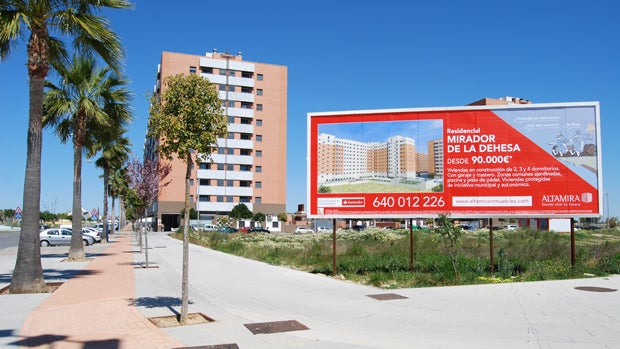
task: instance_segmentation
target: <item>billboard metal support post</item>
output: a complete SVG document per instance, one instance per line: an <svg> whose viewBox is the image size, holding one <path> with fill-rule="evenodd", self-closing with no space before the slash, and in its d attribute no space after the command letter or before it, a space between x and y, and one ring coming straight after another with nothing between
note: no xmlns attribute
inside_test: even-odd
<svg viewBox="0 0 620 349"><path fill-rule="evenodd" d="M336 219L333 219L332 226L333 226L332 231L333 229L333 244L332 248L333 252L332 263L332 275L335 276L337 275L336 253Z"/></svg>
<svg viewBox="0 0 620 349"><path fill-rule="evenodd" d="M571 237L570 235L571 247L571 266L574 270L575 264L575 240L574 223L574 219L571 218L570 223L570 231Z"/></svg>
<svg viewBox="0 0 620 349"><path fill-rule="evenodd" d="M410 251L410 271L414 272L414 252L413 233L413 220L409 218L410 241L410 247L409 245Z"/></svg>
<svg viewBox="0 0 620 349"><path fill-rule="evenodd" d="M494 276L494 249L493 236L493 232L492 219L490 218L488 219L489 231L489 242L490 262L490 272L491 276Z"/></svg>

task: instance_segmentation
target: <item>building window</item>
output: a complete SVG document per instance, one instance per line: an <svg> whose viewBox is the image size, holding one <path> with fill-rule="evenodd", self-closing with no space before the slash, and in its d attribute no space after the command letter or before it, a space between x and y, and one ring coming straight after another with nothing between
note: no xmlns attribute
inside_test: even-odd
<svg viewBox="0 0 620 349"><path fill-rule="evenodd" d="M221 186L220 187L224 186L224 180L222 179L218 179L217 182L217 186Z"/></svg>
<svg viewBox="0 0 620 349"><path fill-rule="evenodd" d="M263 74L257 74L257 80L262 81L263 79Z"/></svg>
<svg viewBox="0 0 620 349"><path fill-rule="evenodd" d="M222 84L220 84L219 87L219 91L226 91L226 85Z"/></svg>
<svg viewBox="0 0 620 349"><path fill-rule="evenodd" d="M206 195L200 195L199 197L199 201L202 202L209 202L210 200L210 196Z"/></svg>
<svg viewBox="0 0 620 349"><path fill-rule="evenodd" d="M255 199L255 203L262 203L262 197L256 197Z"/></svg>
<svg viewBox="0 0 620 349"><path fill-rule="evenodd" d="M255 171L258 172L262 172L262 166L256 166Z"/></svg>
<svg viewBox="0 0 620 349"><path fill-rule="evenodd" d="M257 95L262 96L263 94L263 89L257 89Z"/></svg>
<svg viewBox="0 0 620 349"><path fill-rule="evenodd" d="M207 163L202 163L202 161L199 165L199 169L207 169L209 168L209 164Z"/></svg>
<svg viewBox="0 0 620 349"><path fill-rule="evenodd" d="M234 148L226 148L227 152L226 151L227 155L234 155Z"/></svg>
<svg viewBox="0 0 620 349"><path fill-rule="evenodd" d="M200 179L199 182L200 185L203 186L209 186L210 184L210 179Z"/></svg>
<svg viewBox="0 0 620 349"><path fill-rule="evenodd" d="M263 109L263 105L261 104L257 104L256 106L256 110L258 111L262 111Z"/></svg>
<svg viewBox="0 0 620 349"><path fill-rule="evenodd" d="M261 181L257 181L256 183L255 181L255 188L262 188L262 183Z"/></svg>
<svg viewBox="0 0 620 349"><path fill-rule="evenodd" d="M246 172L251 171L251 169L250 165L240 165L240 171Z"/></svg>
<svg viewBox="0 0 620 349"><path fill-rule="evenodd" d="M235 75L235 71L233 70L229 70L229 76L234 77Z"/></svg>
<svg viewBox="0 0 620 349"><path fill-rule="evenodd" d="M217 170L221 170L220 171L224 170L224 164L220 163L218 163L217 166Z"/></svg>
<svg viewBox="0 0 620 349"><path fill-rule="evenodd" d="M226 75L226 69L219 69L220 76L221 75Z"/></svg>
<svg viewBox="0 0 620 349"><path fill-rule="evenodd" d="M235 101L230 100L228 101L227 102L227 106L233 108L235 107Z"/></svg>
<svg viewBox="0 0 620 349"><path fill-rule="evenodd" d="M262 150L257 150L256 153L256 157L262 157Z"/></svg>
<svg viewBox="0 0 620 349"><path fill-rule="evenodd" d="M233 85L228 85L228 91L231 92L235 92L235 86Z"/></svg>
<svg viewBox="0 0 620 349"><path fill-rule="evenodd" d="M224 154L225 150L226 149L222 147L218 147L217 152L217 154Z"/></svg>
<svg viewBox="0 0 620 349"><path fill-rule="evenodd" d="M256 135L255 141L258 142L262 142L263 138L262 139L262 135Z"/></svg>
<svg viewBox="0 0 620 349"><path fill-rule="evenodd" d="M231 203L234 202L234 197L232 196L227 196L227 202Z"/></svg>
<svg viewBox="0 0 620 349"><path fill-rule="evenodd" d="M201 67L201 73L206 74L213 74L213 68L207 67Z"/></svg>
<svg viewBox="0 0 620 349"><path fill-rule="evenodd" d="M190 195L189 200L190 198L190 202L194 202L194 195Z"/></svg>
<svg viewBox="0 0 620 349"><path fill-rule="evenodd" d="M251 198L249 197L243 196L241 197L240 198L240 202L243 203L249 203Z"/></svg>
<svg viewBox="0 0 620 349"><path fill-rule="evenodd" d="M233 187L234 185L234 180L227 180L226 182L226 186L229 187Z"/></svg>
<svg viewBox="0 0 620 349"><path fill-rule="evenodd" d="M250 156L251 154L251 150L249 149L240 149L240 155L246 156Z"/></svg>
<svg viewBox="0 0 620 349"><path fill-rule="evenodd" d="M234 133L230 132L229 134L228 132L228 139L234 139Z"/></svg>
<svg viewBox="0 0 620 349"><path fill-rule="evenodd" d="M235 117L233 116L228 116L228 123L230 124L234 124L235 122Z"/></svg>
<svg viewBox="0 0 620 349"><path fill-rule="evenodd" d="M194 179L189 178L191 179L189 180L190 182L190 186L193 186L194 184Z"/></svg>
<svg viewBox="0 0 620 349"><path fill-rule="evenodd" d="M229 171L234 171L234 164L226 164L226 169Z"/></svg>
<svg viewBox="0 0 620 349"><path fill-rule="evenodd" d="M261 119L256 119L256 126L260 126L259 127L263 125L263 120Z"/></svg>
<svg viewBox="0 0 620 349"><path fill-rule="evenodd" d="M197 70L198 69L194 66L190 66L189 69L189 73L191 74L195 74Z"/></svg>
<svg viewBox="0 0 620 349"><path fill-rule="evenodd" d="M222 195L218 195L217 198L217 202L224 202L224 197Z"/></svg>

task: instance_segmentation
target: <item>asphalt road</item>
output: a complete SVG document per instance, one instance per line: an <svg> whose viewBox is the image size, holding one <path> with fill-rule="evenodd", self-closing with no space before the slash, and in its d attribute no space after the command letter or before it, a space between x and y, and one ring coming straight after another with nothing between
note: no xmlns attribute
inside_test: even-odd
<svg viewBox="0 0 620 349"><path fill-rule="evenodd" d="M19 242L20 231L18 230L16 231L10 231L8 232L0 231L0 249L4 249L13 247L17 247Z"/></svg>

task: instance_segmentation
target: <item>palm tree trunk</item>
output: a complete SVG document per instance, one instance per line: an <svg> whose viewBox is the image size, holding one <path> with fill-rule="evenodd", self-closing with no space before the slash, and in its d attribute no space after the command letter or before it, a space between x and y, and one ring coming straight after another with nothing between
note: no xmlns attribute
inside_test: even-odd
<svg viewBox="0 0 620 349"><path fill-rule="evenodd" d="M185 196L184 222L183 241L183 251L182 274L182 301L181 306L180 325L186 325L188 318L188 281L189 247L189 199L190 183L192 160L191 153L188 152L186 161L187 165L186 171Z"/></svg>
<svg viewBox="0 0 620 349"><path fill-rule="evenodd" d="M114 206L115 201L114 194L112 194L111 197L111 224L112 234L115 234L116 230L115 221L115 204ZM114 193L114 191L111 192ZM120 226L120 221L119 224Z"/></svg>
<svg viewBox="0 0 620 349"><path fill-rule="evenodd" d="M13 272L9 292L14 294L21 293L38 293L45 292L46 288L42 270L39 235L39 220L41 177L42 126L42 106L44 81L48 69L38 75L32 74L29 83L29 94L30 98L29 121L27 141L27 155L23 199L23 219L15 266Z"/></svg>
<svg viewBox="0 0 620 349"><path fill-rule="evenodd" d="M68 261L82 261L86 260L81 231L82 231L82 216L81 193L81 179L82 157L82 153L81 138L78 138L84 133L80 134L79 125L76 129L74 137L74 168L73 191L72 225L72 233L70 249L69 250Z"/></svg>
<svg viewBox="0 0 620 349"><path fill-rule="evenodd" d="M104 210L102 217L103 228L102 229L102 242L108 243L107 227L108 207L108 194L109 172L109 167L105 166L104 169L103 179L104 189L104 198L103 202Z"/></svg>

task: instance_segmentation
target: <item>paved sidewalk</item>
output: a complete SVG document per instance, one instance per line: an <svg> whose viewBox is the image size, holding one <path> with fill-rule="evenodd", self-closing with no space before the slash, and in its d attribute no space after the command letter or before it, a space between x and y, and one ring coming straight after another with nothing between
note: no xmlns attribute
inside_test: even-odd
<svg viewBox="0 0 620 349"><path fill-rule="evenodd" d="M620 276L572 280L450 287L385 290L245 259L196 246L190 245L189 311L202 313L216 320L206 324L169 328L163 330L189 346L224 346L228 348L301 348L305 349L436 348L620 348L620 285ZM180 306L182 243L160 233L153 233L150 238L149 260L159 268L136 270L136 305L145 316L159 316L169 314ZM276 332L253 334L256 327L267 328ZM292 330L291 320L308 328Z"/></svg>
<svg viewBox="0 0 620 349"><path fill-rule="evenodd" d="M135 294L134 267L131 233L125 233L117 236L101 254L97 256L79 273L66 282L29 314L24 323L19 335L21 339L18 343L20 347L37 348L123 348L130 349L179 347L183 345L155 326L143 316L133 304Z"/></svg>

